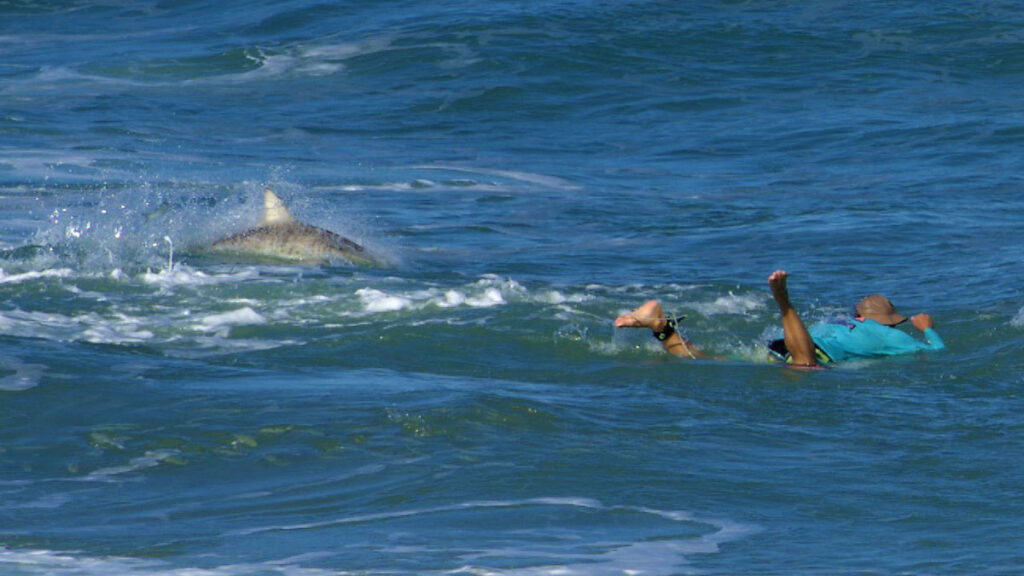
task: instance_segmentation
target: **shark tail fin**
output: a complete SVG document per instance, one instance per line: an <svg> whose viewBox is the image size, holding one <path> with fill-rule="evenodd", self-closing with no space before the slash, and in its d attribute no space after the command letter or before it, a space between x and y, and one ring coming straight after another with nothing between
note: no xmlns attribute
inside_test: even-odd
<svg viewBox="0 0 1024 576"><path fill-rule="evenodd" d="M294 219L285 206L283 202L270 188L266 188L264 194L264 207L263 224L281 224L294 221Z"/></svg>

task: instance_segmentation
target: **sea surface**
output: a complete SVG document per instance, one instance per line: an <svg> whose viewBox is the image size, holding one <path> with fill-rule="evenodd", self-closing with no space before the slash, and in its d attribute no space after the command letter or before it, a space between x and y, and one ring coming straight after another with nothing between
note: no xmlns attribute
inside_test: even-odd
<svg viewBox="0 0 1024 576"><path fill-rule="evenodd" d="M630 575L1024 574L1024 11L1013 1L834 1L374 0L0 1L0 574L23 576ZM848 313L859 297L881 291L905 313L930 312L948 347L942 352L844 364L823 371L793 371L768 362L764 343L782 333L765 279L778 267L789 271L792 298L808 323ZM259 222L264 187L275 189L297 218L361 242L383 260L380 267L209 258L201 247ZM645 330L615 330L612 319L654 297L679 316L687 337L724 361L688 361L667 356Z"/></svg>

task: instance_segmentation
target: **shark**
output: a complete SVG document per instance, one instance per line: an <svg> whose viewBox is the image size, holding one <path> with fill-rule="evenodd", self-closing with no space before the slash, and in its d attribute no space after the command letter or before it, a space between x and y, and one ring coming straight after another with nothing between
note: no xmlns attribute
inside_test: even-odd
<svg viewBox="0 0 1024 576"><path fill-rule="evenodd" d="M216 254L234 257L243 257L311 264L342 262L364 266L380 265L380 261L368 252L364 246L334 232L301 222L292 216L280 198L269 187L264 190L264 208L261 222L254 228L212 242L207 251Z"/></svg>

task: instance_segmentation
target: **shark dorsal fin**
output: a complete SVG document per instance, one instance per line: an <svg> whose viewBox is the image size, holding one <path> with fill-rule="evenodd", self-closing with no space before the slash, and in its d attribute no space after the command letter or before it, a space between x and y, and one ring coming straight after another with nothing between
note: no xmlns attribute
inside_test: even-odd
<svg viewBox="0 0 1024 576"><path fill-rule="evenodd" d="M284 205L283 201L269 188L265 189L264 211L262 224L282 224L295 221Z"/></svg>

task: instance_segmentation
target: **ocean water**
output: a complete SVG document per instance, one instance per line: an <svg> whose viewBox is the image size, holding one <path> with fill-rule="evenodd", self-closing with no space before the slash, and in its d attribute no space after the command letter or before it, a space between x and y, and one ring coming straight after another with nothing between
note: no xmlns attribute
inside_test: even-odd
<svg viewBox="0 0 1024 576"><path fill-rule="evenodd" d="M319 576L333 574L623 575L724 574L1019 574L1024 572L1024 225L1024 23L1017 2L470 1L66 1L0 1L0 573L16 575ZM782 334L765 280L776 267L789 270L792 296L808 323L846 312L862 295L882 291L905 313L930 312L949 348L937 353L800 373L767 362L764 342ZM263 187L274 188L298 218L355 239L383 256L382 268L213 260L196 248L257 223ZM614 330L611 320L652 297L680 315L688 337L729 362L668 358L642 330Z"/></svg>

